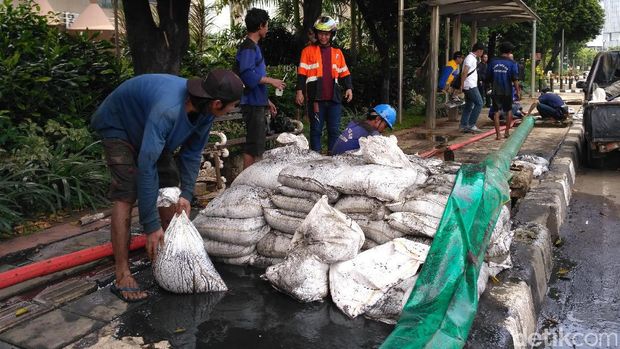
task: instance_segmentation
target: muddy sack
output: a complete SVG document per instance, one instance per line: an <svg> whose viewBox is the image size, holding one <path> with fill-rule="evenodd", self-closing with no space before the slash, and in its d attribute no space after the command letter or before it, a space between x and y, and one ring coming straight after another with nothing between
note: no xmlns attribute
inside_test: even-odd
<svg viewBox="0 0 620 349"><path fill-rule="evenodd" d="M283 262L272 266L268 267L262 278L268 280L274 288L293 297L302 302L320 301L328 295L329 291L329 284L328 279L329 265L321 261L318 257L308 250L297 250L290 253Z"/></svg>
<svg viewBox="0 0 620 349"><path fill-rule="evenodd" d="M508 255L510 252L510 247L512 243L514 235L514 231L511 230L510 211L508 207L504 205L501 210L495 226L491 235L489 245L486 252L485 257L486 258Z"/></svg>
<svg viewBox="0 0 620 349"><path fill-rule="evenodd" d="M264 216L265 220L269 226L273 229L284 233L293 235L298 227L301 225L305 218L306 214L292 211L288 211L279 209L264 209Z"/></svg>
<svg viewBox="0 0 620 349"><path fill-rule="evenodd" d="M200 214L194 219L193 223L203 238L226 243L244 246L250 246L254 245L270 231L270 228L263 217L259 217L240 219L233 219L218 217L208 217Z"/></svg>
<svg viewBox="0 0 620 349"><path fill-rule="evenodd" d="M272 230L264 237L257 243L256 250L259 254L266 257L277 258L282 258L286 257L290 250L292 237L291 235L279 232Z"/></svg>
<svg viewBox="0 0 620 349"><path fill-rule="evenodd" d="M303 134L297 135L291 133L283 132L276 138L276 141L281 144L288 145L294 145L301 149L309 149L309 143L307 139Z"/></svg>
<svg viewBox="0 0 620 349"><path fill-rule="evenodd" d="M200 215L211 217L220 217L240 219L247 218L259 217L263 215L263 207L274 207L269 198L270 190L256 186L238 185L227 189L208 203L204 209L200 211Z"/></svg>
<svg viewBox="0 0 620 349"><path fill-rule="evenodd" d="M241 172L233 182L230 187L241 185L256 186L275 190L279 186L278 177L280 171L293 163L304 162L322 157L315 152L301 149L296 146L287 146L273 149L269 152L265 152L262 160L255 163Z"/></svg>
<svg viewBox="0 0 620 349"><path fill-rule="evenodd" d="M404 233L391 227L385 220L373 221L375 220L358 220L356 221L364 233L365 237L373 241L377 244L382 244L388 242L405 235Z"/></svg>
<svg viewBox="0 0 620 349"><path fill-rule="evenodd" d="M283 262L284 258L277 258L267 257L259 254L255 252L253 252L248 255L239 257L214 257L215 261L231 265L244 266L248 265L261 268L266 268L273 265Z"/></svg>
<svg viewBox="0 0 620 349"><path fill-rule="evenodd" d="M301 161L312 159L319 159L323 157L323 156L316 152L312 151L308 149L302 149L296 145L292 144L287 146L278 147L268 150L263 153L263 160L292 160L288 163L297 162L299 161L295 159L301 159Z"/></svg>
<svg viewBox="0 0 620 349"><path fill-rule="evenodd" d="M439 225L441 219L430 215L407 212L395 212L387 217L388 223L391 226L395 229L400 231L408 235L421 236L433 238Z"/></svg>
<svg viewBox="0 0 620 349"><path fill-rule="evenodd" d="M271 196L271 201L273 202L274 206L280 209L291 211L307 213L311 211L316 202L311 199L303 198L292 197L283 195L276 194Z"/></svg>
<svg viewBox="0 0 620 349"><path fill-rule="evenodd" d="M179 215L175 215L172 220L164 235L164 245L158 247L157 257L153 264L153 275L158 284L166 290L175 293L198 293L216 291L226 291L227 287L215 269L204 248L201 237L185 213L184 211Z"/></svg>
<svg viewBox="0 0 620 349"><path fill-rule="evenodd" d="M241 257L249 255L255 251L255 245L248 246L244 246L207 239L203 239L205 248L207 252L210 256L219 257L233 258L237 257Z"/></svg>
<svg viewBox="0 0 620 349"><path fill-rule="evenodd" d="M376 199L364 196L352 195L346 195L348 196L343 196L334 204L334 208L348 215L354 213L359 213L373 220L380 220L391 213L382 202Z"/></svg>
<svg viewBox="0 0 620 349"><path fill-rule="evenodd" d="M281 195L292 197L308 199L312 200L314 202L318 201L322 195L319 193L311 191L295 188L290 187L288 186L282 185L277 188L276 192Z"/></svg>
<svg viewBox="0 0 620 349"><path fill-rule="evenodd" d="M417 197L398 202L386 204L386 207L393 212L409 212L429 215L436 218L441 218L449 197L449 193L446 194L435 191L421 191Z"/></svg>
<svg viewBox="0 0 620 349"><path fill-rule="evenodd" d="M518 155L513 159L512 164L519 165L531 168L533 172L533 177L539 177L544 173L549 171L549 161L542 157L534 155L529 155L525 154L523 155Z"/></svg>
<svg viewBox="0 0 620 349"><path fill-rule="evenodd" d="M352 318L364 313L373 306L395 285L417 274L429 251L429 247L423 244L416 243L402 238L400 238L360 253L355 259L334 264L330 267L329 280L332 299L337 306L348 316Z"/></svg>
<svg viewBox="0 0 620 349"><path fill-rule="evenodd" d="M363 195L373 197L383 201L397 201L401 200L402 194L409 188L413 186L418 186L424 183L427 178L426 172L407 169L396 168L371 164L369 165L353 166L335 176L329 183L333 187L342 193L353 195Z"/></svg>
<svg viewBox="0 0 620 349"><path fill-rule="evenodd" d="M417 275L412 277L404 279L404 280L390 288L379 301L378 301L364 313L364 317L377 321L393 325L397 322L410 295L417 279Z"/></svg>
<svg viewBox="0 0 620 349"><path fill-rule="evenodd" d="M339 196L339 192L333 187L329 185L329 181L338 174L351 167L346 161L340 161L333 158L325 158L323 159L313 160L302 163L292 164L281 171L278 177L278 181L282 184L290 187L319 193L328 196L330 202L335 202Z"/></svg>
<svg viewBox="0 0 620 349"><path fill-rule="evenodd" d="M178 202L181 192L180 188L176 187L168 187L164 188L160 188L158 191L158 195L156 203L156 207L169 207L176 204Z"/></svg>
<svg viewBox="0 0 620 349"><path fill-rule="evenodd" d="M364 234L358 224L345 214L335 209L328 204L327 196L323 196L316 204L296 231L291 243L293 249L304 249L318 256L321 261L329 264L354 258L360 250L364 242Z"/></svg>
<svg viewBox="0 0 620 349"><path fill-rule="evenodd" d="M364 137L359 139L360 151L362 157L366 163L381 165L398 168L411 168L415 166L397 145L397 138L392 135L388 137L379 135Z"/></svg>

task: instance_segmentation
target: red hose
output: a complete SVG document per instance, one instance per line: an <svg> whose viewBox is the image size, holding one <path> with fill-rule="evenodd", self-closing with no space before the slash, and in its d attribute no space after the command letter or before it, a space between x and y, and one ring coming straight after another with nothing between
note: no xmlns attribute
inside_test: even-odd
<svg viewBox="0 0 620 349"><path fill-rule="evenodd" d="M467 145L495 134L496 133L495 129L479 134L472 137L463 142L454 144L447 146L445 150L435 148L421 153L419 156L423 158L428 158L433 156L443 151L448 150L453 151L462 148ZM513 120L511 127L515 127L514 126L517 120ZM501 126L500 131L505 130L506 126Z"/></svg>
<svg viewBox="0 0 620 349"><path fill-rule="evenodd" d="M102 245L92 247L64 255L37 262L0 273L0 289L8 287L36 277L47 275L55 272L67 269L106 257L111 256L113 252L111 243L107 243ZM146 243L146 235L140 235L132 238L129 249L134 250L144 247Z"/></svg>

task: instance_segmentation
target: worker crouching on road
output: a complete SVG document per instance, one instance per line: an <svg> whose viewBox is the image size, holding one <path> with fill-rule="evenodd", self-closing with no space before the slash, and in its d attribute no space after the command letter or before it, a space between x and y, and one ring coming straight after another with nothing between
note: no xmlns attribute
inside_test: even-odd
<svg viewBox="0 0 620 349"><path fill-rule="evenodd" d="M306 100L307 106L307 111L310 123L310 149L321 152L321 137L323 128L326 123L328 136L328 149L332 149L340 133L340 124L342 105L342 91L344 87L344 98L348 103L353 98L351 76L341 50L331 46L331 41L335 35L338 23L330 17L324 16L318 19L314 25L314 30L316 37L316 42L307 46L302 50L298 72L298 81L296 89L296 102L301 106Z"/></svg>
<svg viewBox="0 0 620 349"><path fill-rule="evenodd" d="M203 150L208 140L209 132L215 117L223 116L232 110L239 101L243 92L243 85L239 77L230 71L218 69L213 71L204 79L187 79L165 74L144 74L125 81L105 99L92 117L91 126L102 138L105 157L112 179L108 196L113 203L111 218L111 239L115 261L115 281L111 288L112 292L125 302L134 302L147 298L148 294L140 288L130 271L128 262L130 222L133 203L138 200L140 222L148 235L146 245L147 254L153 262L156 258L157 248L164 243L164 232L175 213L186 212L189 216L192 197ZM157 210L156 205L159 187L180 187L181 193L177 205Z"/></svg>
<svg viewBox="0 0 620 349"><path fill-rule="evenodd" d="M331 151L332 155L337 155L349 151L359 149L359 139L365 137L379 135L388 127L392 129L396 119L396 112L394 108L387 104L379 104L372 109L368 114L367 119L362 121L353 121L348 124L347 127L339 137Z"/></svg>
<svg viewBox="0 0 620 349"><path fill-rule="evenodd" d="M533 110L535 107L538 111L542 119L553 119L557 121L563 121L568 117L569 113L569 108L560 96L554 93L549 92L549 89L543 89L540 97L539 95L538 101L534 102L530 107L528 111L525 115L531 115Z"/></svg>

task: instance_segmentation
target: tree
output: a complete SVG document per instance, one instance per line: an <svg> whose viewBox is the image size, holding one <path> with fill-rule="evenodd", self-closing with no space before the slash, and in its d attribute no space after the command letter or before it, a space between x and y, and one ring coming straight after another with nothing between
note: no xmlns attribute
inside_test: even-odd
<svg viewBox="0 0 620 349"><path fill-rule="evenodd" d="M564 28L565 46L580 47L588 41L595 38L600 32L604 23L604 12L597 0L526 0L527 4L532 8L541 19L537 28L537 51L551 54L544 57L547 62L545 70L553 70L556 66L557 58L561 50L561 42L562 30ZM495 28L498 35L498 41L509 40L517 47L516 57L525 56L528 51L531 40L531 34L532 26L530 22L499 26Z"/></svg>
<svg viewBox="0 0 620 349"><path fill-rule="evenodd" d="M188 49L189 37L189 27L188 22L189 18L190 0L158 0L155 9L151 8L148 0L132 0L123 2L126 25L127 36L133 61L134 71L136 75L147 73L162 73L179 74L181 59Z"/></svg>
<svg viewBox="0 0 620 349"><path fill-rule="evenodd" d="M206 5L204 0L192 0L190 10L189 19L190 41L194 48L200 52L205 49L207 35L207 31L214 21L215 17L212 11L214 7Z"/></svg>

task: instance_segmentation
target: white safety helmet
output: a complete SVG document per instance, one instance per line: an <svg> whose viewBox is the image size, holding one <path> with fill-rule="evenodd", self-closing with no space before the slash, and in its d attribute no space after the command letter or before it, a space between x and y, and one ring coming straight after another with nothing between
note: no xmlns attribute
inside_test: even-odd
<svg viewBox="0 0 620 349"><path fill-rule="evenodd" d="M315 31L315 32L320 31L328 32L332 32L332 36L334 36L337 29L338 23L337 21L332 18L328 16L320 16L316 21L313 27Z"/></svg>

